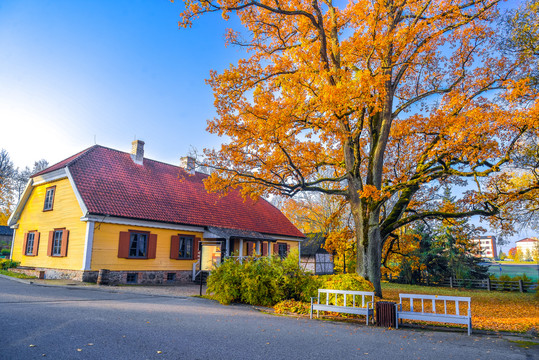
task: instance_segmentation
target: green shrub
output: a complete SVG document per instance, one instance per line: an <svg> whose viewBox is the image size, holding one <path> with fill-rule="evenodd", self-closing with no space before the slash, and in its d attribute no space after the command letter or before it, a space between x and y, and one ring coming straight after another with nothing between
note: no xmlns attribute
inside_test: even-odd
<svg viewBox="0 0 539 360"><path fill-rule="evenodd" d="M293 250L288 257L282 260L282 266L281 266L283 273L280 278L279 285L284 290L283 299L293 299L293 300L310 302L311 297L317 296L317 289L322 287L322 282L320 278L316 276L313 276L301 269L298 264L299 258L299 253L297 250Z"/></svg>
<svg viewBox="0 0 539 360"><path fill-rule="evenodd" d="M10 249L5 249L7 248L3 249L0 251L0 255L3 256L9 256L10 254Z"/></svg>
<svg viewBox="0 0 539 360"><path fill-rule="evenodd" d="M533 280L524 273L522 275L523 276L517 276L513 277L513 281L517 281L522 280L523 284L523 291L525 292L529 291L527 290L531 287L531 283L530 285L526 284L526 282L530 282Z"/></svg>
<svg viewBox="0 0 539 360"><path fill-rule="evenodd" d="M241 298L241 265L239 261L233 258L227 258L220 266L213 270L207 280L207 292L213 294L213 298L223 304L228 304L239 301Z"/></svg>
<svg viewBox="0 0 539 360"><path fill-rule="evenodd" d="M11 259L3 259L1 260L0 261L0 269L5 270L9 269L10 268L17 268L20 263L20 262L9 260Z"/></svg>
<svg viewBox="0 0 539 360"><path fill-rule="evenodd" d="M223 304L228 304L232 302L241 302L254 305L271 306L283 300L290 299L301 301L310 301L310 297L314 296L321 283L318 278L309 275L299 267L299 255L297 251L292 251L286 259L282 260L278 256L246 259L241 263L233 258L226 259L219 267L212 271L207 281L207 291L218 301Z"/></svg>
<svg viewBox="0 0 539 360"><path fill-rule="evenodd" d="M328 289L340 290L361 291L374 291L374 287L372 283L356 273L348 273L350 274L329 275L321 276L323 283L323 288Z"/></svg>
<svg viewBox="0 0 539 360"><path fill-rule="evenodd" d="M243 265L241 283L241 301L248 304L267 306L271 306L283 299L284 289L278 285L282 277L282 264L278 258L272 258L262 257L254 261L246 261Z"/></svg>
<svg viewBox="0 0 539 360"><path fill-rule="evenodd" d="M233 302L240 302L253 305L272 306L285 300L303 301L309 304L311 297L316 297L318 288L364 291L373 291L373 284L356 274L347 274L323 276L311 276L301 269L298 262L299 256L298 251L292 251L287 258L283 259L277 256L246 259L241 263L234 258L227 258L220 266L213 270L207 280L207 291L216 300L223 304L229 304Z"/></svg>
<svg viewBox="0 0 539 360"><path fill-rule="evenodd" d="M499 276L498 280L502 282L501 285L501 290L511 290L512 284L510 283L512 280L512 278L508 275L504 275L506 274Z"/></svg>

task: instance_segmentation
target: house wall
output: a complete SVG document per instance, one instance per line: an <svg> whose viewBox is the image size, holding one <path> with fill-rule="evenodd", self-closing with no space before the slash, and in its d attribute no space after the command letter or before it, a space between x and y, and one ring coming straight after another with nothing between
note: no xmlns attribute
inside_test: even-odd
<svg viewBox="0 0 539 360"><path fill-rule="evenodd" d="M75 270L80 270L82 266L86 228L86 223L79 221L83 214L70 183L68 179L64 178L59 180L39 185L34 188L21 214L15 234L15 238L12 259L21 262L20 266ZM69 229L69 237L66 257L47 256L47 251L49 232L59 228ZM38 231L40 235L38 256L29 256L23 255L24 234L30 231ZM43 211L46 189L52 186L56 186L54 198L53 209L49 211Z"/></svg>
<svg viewBox="0 0 539 360"><path fill-rule="evenodd" d="M518 241L516 242L516 246L517 250L520 250L524 256L528 255L533 256L534 252L539 250L539 245L539 241L538 241L534 239L529 239L531 240L523 241Z"/></svg>
<svg viewBox="0 0 539 360"><path fill-rule="evenodd" d="M285 243L290 246L290 251L299 249L299 242L297 241L281 240L277 239L277 243ZM235 255L238 255L235 253L239 253L239 250L240 240L236 239L235 238L233 248ZM243 256L247 256L247 252L248 242L249 241L245 240L243 242ZM273 244L275 243L271 243L271 245L270 254L274 254L273 249ZM256 243L255 241L251 241L251 243ZM267 244L267 241L263 242ZM262 250L262 244L260 249ZM253 248L256 249L255 245ZM276 252L275 255L277 254Z"/></svg>
<svg viewBox="0 0 539 360"><path fill-rule="evenodd" d="M192 270L192 265L196 260L182 260L170 259L170 255L171 237L180 234L193 235L202 239L202 233L154 228L113 224L101 223L96 222L94 226L94 235L91 265L92 270L96 270L105 269L114 271L147 270ZM119 240L120 232L126 232L130 230L146 231L157 235L156 259L133 259L119 258L118 254Z"/></svg>

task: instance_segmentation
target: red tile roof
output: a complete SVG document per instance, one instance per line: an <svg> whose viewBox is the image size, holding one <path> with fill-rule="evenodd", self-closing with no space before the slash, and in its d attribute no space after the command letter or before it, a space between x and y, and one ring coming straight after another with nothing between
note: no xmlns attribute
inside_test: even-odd
<svg viewBox="0 0 539 360"><path fill-rule="evenodd" d="M250 199L243 199L237 190L231 190L227 196L221 198L216 194L207 192L202 181L208 176L199 172L190 177L182 168L145 158L142 166L134 163L129 154L101 146L95 145L37 174L35 176L68 166L74 181L90 214L96 214L197 226L212 226L253 231L268 234L301 237L305 237L279 210L264 199L260 199L255 202Z"/></svg>
<svg viewBox="0 0 539 360"><path fill-rule="evenodd" d="M94 147L90 147L64 160L45 169L31 176L32 178L38 176L57 170L64 168L70 164L72 162L88 151Z"/></svg>
<svg viewBox="0 0 539 360"><path fill-rule="evenodd" d="M525 242L535 242L539 241L539 240L538 240L534 238L527 238L517 241L516 242L516 243Z"/></svg>

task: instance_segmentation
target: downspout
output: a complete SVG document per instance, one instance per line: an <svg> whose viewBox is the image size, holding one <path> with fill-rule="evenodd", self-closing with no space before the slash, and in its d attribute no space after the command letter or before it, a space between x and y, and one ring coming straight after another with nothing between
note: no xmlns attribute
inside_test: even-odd
<svg viewBox="0 0 539 360"><path fill-rule="evenodd" d="M87 224L85 240L82 270L87 271L91 270L91 263L93 247L95 221L87 221Z"/></svg>

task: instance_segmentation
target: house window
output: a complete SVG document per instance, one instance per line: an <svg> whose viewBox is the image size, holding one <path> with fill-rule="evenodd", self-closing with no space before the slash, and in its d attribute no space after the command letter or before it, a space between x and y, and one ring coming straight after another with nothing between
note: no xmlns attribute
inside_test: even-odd
<svg viewBox="0 0 539 360"><path fill-rule="evenodd" d="M54 233L53 237L52 252L52 256L61 256L62 254L62 244L63 230L55 230Z"/></svg>
<svg viewBox="0 0 539 360"><path fill-rule="evenodd" d="M148 234L144 233L130 232L129 256L129 257L134 258L147 258L148 240Z"/></svg>
<svg viewBox="0 0 539 360"><path fill-rule="evenodd" d="M179 239L179 248L178 259L192 259L193 257L193 247L194 237L192 236L180 236Z"/></svg>
<svg viewBox="0 0 539 360"><path fill-rule="evenodd" d="M25 255L34 255L33 251L34 249L35 233L33 232L31 232L27 234L27 239L26 246Z"/></svg>
<svg viewBox="0 0 539 360"><path fill-rule="evenodd" d="M281 258L285 258L287 255L287 244L285 243L279 243L278 246L278 254Z"/></svg>
<svg viewBox="0 0 539 360"><path fill-rule="evenodd" d="M134 284L138 283L138 274L136 273L129 273L127 274L126 283L130 284Z"/></svg>
<svg viewBox="0 0 539 360"><path fill-rule="evenodd" d="M54 197L55 190L55 186L54 186L46 189L45 201L44 204L43 211L49 211L53 209Z"/></svg>

